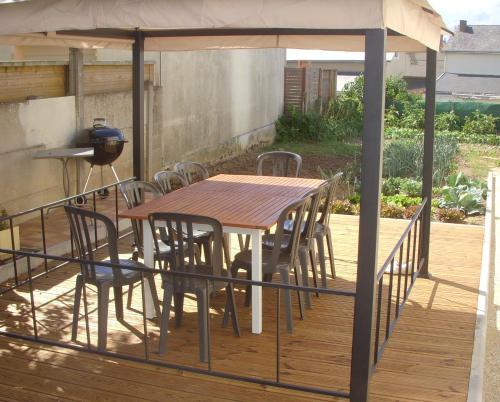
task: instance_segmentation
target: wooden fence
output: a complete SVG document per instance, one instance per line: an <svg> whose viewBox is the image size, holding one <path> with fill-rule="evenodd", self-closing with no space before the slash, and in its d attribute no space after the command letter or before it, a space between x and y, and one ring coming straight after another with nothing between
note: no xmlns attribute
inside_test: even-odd
<svg viewBox="0 0 500 402"><path fill-rule="evenodd" d="M24 63L0 63L0 102L21 102L28 99L37 98L59 97L68 95L68 81L69 71L68 64L64 63L22 64ZM84 91L85 95L114 92L127 91L132 90L132 64L115 63L107 64L84 64ZM154 64L149 63L145 65L145 81L154 81Z"/></svg>
<svg viewBox="0 0 500 402"><path fill-rule="evenodd" d="M335 70L304 67L285 67L285 72L284 77L285 81L284 86L284 108L285 114L292 109L302 112L306 112L312 109L317 109L321 112L327 108L329 102L335 98L337 74Z"/></svg>

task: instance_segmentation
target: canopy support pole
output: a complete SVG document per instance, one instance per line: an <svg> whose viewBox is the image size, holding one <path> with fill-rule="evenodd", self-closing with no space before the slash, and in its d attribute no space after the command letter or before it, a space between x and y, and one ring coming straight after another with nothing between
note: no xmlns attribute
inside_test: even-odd
<svg viewBox="0 0 500 402"><path fill-rule="evenodd" d="M380 198L381 186L383 143L385 97L385 45L387 32L383 29L371 29L366 31L365 38L364 109L362 144L361 177L361 192L357 272L351 371L350 401L363 402L368 400L369 390L369 383L373 364L374 348L372 340L372 325L375 313L375 297L379 227Z"/></svg>
<svg viewBox="0 0 500 402"><path fill-rule="evenodd" d="M144 180L144 153L145 147L144 142L144 37L141 31L137 29L132 50L133 54L133 59L132 64L133 74L133 174L137 180Z"/></svg>
<svg viewBox="0 0 500 402"><path fill-rule="evenodd" d="M428 48L426 60L426 81L425 104L424 144L423 166L422 179L422 198L427 198L427 203L423 211L422 222L422 228L421 257L424 262L419 276L426 278L430 278L430 274L428 271L428 264L430 240L431 205L433 181L433 163L434 141L435 105L436 77L436 64L437 52Z"/></svg>

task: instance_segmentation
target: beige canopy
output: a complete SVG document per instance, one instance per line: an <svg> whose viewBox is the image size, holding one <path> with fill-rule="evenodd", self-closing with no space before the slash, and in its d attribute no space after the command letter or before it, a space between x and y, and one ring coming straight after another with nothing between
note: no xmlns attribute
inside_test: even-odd
<svg viewBox="0 0 500 402"><path fill-rule="evenodd" d="M447 29L441 18L425 0L136 0L31 0L0 5L0 44L63 46L86 48L129 48L133 42L132 37L100 35L104 30L114 29L130 33L137 29L159 36L145 36L145 50L153 51L252 48L289 48L364 51L364 30L374 28L388 28L387 51L421 51L427 48L439 50L441 36ZM85 36L74 36L76 30L85 30ZM159 35L166 32L167 36Z"/></svg>

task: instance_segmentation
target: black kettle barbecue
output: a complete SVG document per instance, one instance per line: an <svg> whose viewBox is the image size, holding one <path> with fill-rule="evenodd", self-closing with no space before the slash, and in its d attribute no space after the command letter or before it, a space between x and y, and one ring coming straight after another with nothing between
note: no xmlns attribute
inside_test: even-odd
<svg viewBox="0 0 500 402"><path fill-rule="evenodd" d="M95 165L102 166L109 165L118 183L119 178L113 166L113 162L121 155L125 143L127 142L121 130L108 126L104 118L94 118L93 127L87 130L87 135L88 141L82 146L94 148L94 155L86 159L91 165L83 190L84 194L87 189L93 169ZM105 197L110 194L106 188L104 191L99 192L100 196ZM83 204L87 201L83 195L77 202ZM102 170L101 171L101 187L103 185Z"/></svg>

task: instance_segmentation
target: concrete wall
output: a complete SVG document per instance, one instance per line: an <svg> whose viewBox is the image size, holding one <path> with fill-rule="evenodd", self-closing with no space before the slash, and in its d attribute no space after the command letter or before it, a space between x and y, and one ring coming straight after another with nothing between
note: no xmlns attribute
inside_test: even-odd
<svg viewBox="0 0 500 402"><path fill-rule="evenodd" d="M31 157L36 151L47 148L61 147L68 144L68 139L75 134L75 114L74 97L61 97L35 100L17 103L0 104L0 120L1 124L0 139L0 168L2 179L2 191L0 191L0 206L4 207L11 213L38 205L60 198L63 194L61 183L61 163L55 160L35 160Z"/></svg>
<svg viewBox="0 0 500 402"><path fill-rule="evenodd" d="M159 169L170 166L177 161L192 159L209 162L235 155L254 143L273 140L274 123L283 109L283 73L286 53L282 50L238 50L233 51L181 52L148 55L148 60L155 60L158 77L155 81L156 86L146 85L145 121L147 172L149 178ZM78 142L75 126L76 117L74 96L34 100L21 103L0 104L0 169L3 179L3 190L0 194L0 205L12 213L55 200L63 196L61 163L56 160L33 160L32 156L37 150L74 145ZM121 179L132 176L132 100L131 91L85 96L84 107L85 128L91 126L94 117L105 117L111 125L121 129L129 142L115 166ZM91 181L92 187L100 185L99 167ZM110 171L104 167L104 179L106 183L114 181ZM82 182L90 165L82 162ZM74 165L70 164L70 172L74 189Z"/></svg>
<svg viewBox="0 0 500 402"><path fill-rule="evenodd" d="M454 73L467 74L492 75L498 75L500 70L500 54L484 54L468 53L446 52L445 69L446 72Z"/></svg>
<svg viewBox="0 0 500 402"><path fill-rule="evenodd" d="M268 142L274 135L274 123L283 109L284 72L285 54L283 50L236 50L216 52L211 51L195 52L165 53L162 63L162 87L155 92L155 120L153 149L155 150L153 170L183 159L195 159L207 162L233 155L240 152L248 146L263 140Z"/></svg>

